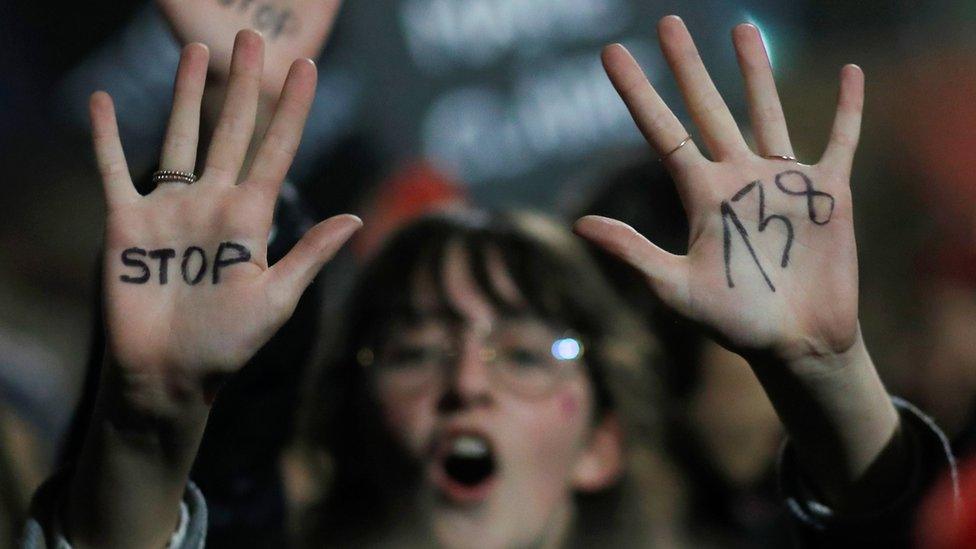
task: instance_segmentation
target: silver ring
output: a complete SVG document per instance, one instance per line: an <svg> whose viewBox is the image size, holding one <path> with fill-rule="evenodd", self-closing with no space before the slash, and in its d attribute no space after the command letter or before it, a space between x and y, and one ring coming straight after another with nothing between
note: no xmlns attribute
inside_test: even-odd
<svg viewBox="0 0 976 549"><path fill-rule="evenodd" d="M798 159L796 157L787 155L763 155L764 158L781 160L794 162L798 162Z"/></svg>
<svg viewBox="0 0 976 549"><path fill-rule="evenodd" d="M680 142L679 144L669 151L659 157L658 161L663 161L667 158L672 155L685 145L692 140L692 137L688 134L685 139Z"/></svg>
<svg viewBox="0 0 976 549"><path fill-rule="evenodd" d="M153 184L168 183L172 182L177 183L191 184L197 181L198 177L193 173L174 170L158 170L152 174L152 180Z"/></svg>

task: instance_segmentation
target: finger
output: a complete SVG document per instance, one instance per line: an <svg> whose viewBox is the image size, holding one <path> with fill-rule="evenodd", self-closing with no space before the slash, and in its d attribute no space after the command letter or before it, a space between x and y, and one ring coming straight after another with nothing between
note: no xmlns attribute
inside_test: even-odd
<svg viewBox="0 0 976 549"><path fill-rule="evenodd" d="M783 111L776 87L769 59L758 28L750 24L740 24L733 31L733 38L739 66L743 76L748 99L750 118L756 141L758 154L762 156L771 155L794 156Z"/></svg>
<svg viewBox="0 0 976 549"><path fill-rule="evenodd" d="M242 30L237 35L232 56L230 74L226 97L207 155L205 173L224 182L235 183L249 146L254 131L263 62L263 39L256 30Z"/></svg>
<svg viewBox="0 0 976 549"><path fill-rule="evenodd" d="M640 66L627 50L620 43L606 46L602 53L602 59L605 70L611 82L623 100L643 136L662 158L666 156L669 163L685 163L699 161L703 159L692 141L677 150L673 150L689 136L688 132L649 82Z"/></svg>
<svg viewBox="0 0 976 549"><path fill-rule="evenodd" d="M259 148L247 179L247 185L256 186L272 198L276 197L281 184L293 160L298 148L305 123L314 97L317 77L314 63L308 59L295 60L292 65L284 85L278 105L268 129Z"/></svg>
<svg viewBox="0 0 976 549"><path fill-rule="evenodd" d="M684 300L681 289L685 287L683 271L684 259L663 250L652 243L627 224L613 219L589 214L577 220L573 228L575 233L589 240L637 269L647 277L658 296L668 304L675 304Z"/></svg>
<svg viewBox="0 0 976 549"><path fill-rule="evenodd" d="M98 91L91 96L89 104L94 150L97 164L103 183L106 204L109 209L137 200L140 196L133 186L121 142L112 98L105 91Z"/></svg>
<svg viewBox="0 0 976 549"><path fill-rule="evenodd" d="M174 87L173 105L159 163L160 170L173 170L187 172L194 172L198 144L201 102L206 79L209 56L209 50L204 44L194 43L186 46L182 53Z"/></svg>
<svg viewBox="0 0 976 549"><path fill-rule="evenodd" d="M344 214L329 218L319 223L306 232L300 240L288 253L269 270L270 277L269 284L276 306L282 307L282 312L290 314L304 291L313 280L322 267L362 225L362 221L354 215Z"/></svg>
<svg viewBox="0 0 976 549"><path fill-rule="evenodd" d="M692 39L682 20L678 17L672 15L663 18L658 25L659 39L663 53L674 75L694 121L700 131L708 149L715 160L720 160L748 153L748 148L728 108L708 74Z"/></svg>
<svg viewBox="0 0 976 549"><path fill-rule="evenodd" d="M864 98L864 76L862 70L856 65L850 64L842 68L840 78L840 87L837 110L830 137L824 154L820 161L820 165L835 166L846 171L850 170L859 137Z"/></svg>

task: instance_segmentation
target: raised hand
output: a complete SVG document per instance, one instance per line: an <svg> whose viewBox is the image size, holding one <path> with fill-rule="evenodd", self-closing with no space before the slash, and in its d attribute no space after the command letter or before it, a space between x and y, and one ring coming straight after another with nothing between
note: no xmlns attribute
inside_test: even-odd
<svg viewBox="0 0 976 549"><path fill-rule="evenodd" d="M688 32L680 18L668 15L658 25L661 47L712 159L705 158L677 118L658 95L632 57L620 46L608 46L603 53L605 69L649 143L661 156L674 178L690 224L689 250L685 257L666 253L621 222L594 216L583 217L574 230L639 269L664 303L710 332L724 345L746 357L786 427L802 469L834 511L858 513L873 511L902 492L909 467L900 421L861 338L857 314L857 264L849 178L859 131L863 99L863 74L853 64L842 68L838 107L827 150L815 166L796 162L765 50L756 27L740 24L732 34L745 82L757 150L751 151L706 71Z"/></svg>
<svg viewBox="0 0 976 549"><path fill-rule="evenodd" d="M576 231L638 268L661 299L679 313L699 323L730 348L743 353L770 352L783 359L848 351L858 336L857 305L857 268L849 177L859 130L863 98L863 74L852 64L842 69L839 103L831 137L826 152L816 165L799 164L795 158L767 56L757 28L743 23L733 30L733 40L746 86L757 150L751 151L707 72L681 19L669 15L658 24L661 47L711 158L704 157L686 130L645 77L639 66L621 45L608 46L602 54L606 71L650 145L660 154L675 180L690 223L690 242L687 256L676 256L663 251L621 222L590 216L577 222Z"/></svg>
<svg viewBox="0 0 976 549"><path fill-rule="evenodd" d="M309 59L296 60L291 66L280 101L247 175L238 176L254 128L263 55L263 39L254 31L241 31L236 37L230 69L228 92L199 180L191 184L176 181L162 182L144 198L137 193L127 171L110 96L100 91L91 97L91 112L95 149L103 181L108 212L105 244L104 291L109 353L120 373L126 404L155 416L176 416L187 401L204 396L208 379L238 370L290 316L299 298L321 267L362 223L352 215L337 216L315 225L283 259L271 267L267 264L266 245L277 195L294 155L314 94L317 70ZM185 47L176 78L174 102L159 169L192 172L195 167L201 99L207 74L208 49L199 43Z"/></svg>
<svg viewBox="0 0 976 549"><path fill-rule="evenodd" d="M321 51L341 2L335 0L156 0L181 43L201 42L211 48L210 70L224 80L230 73L233 37L240 29L253 28L261 32L267 41L265 67L261 87L265 94L276 97L281 90L292 61L299 58L315 58Z"/></svg>
<svg viewBox="0 0 976 549"><path fill-rule="evenodd" d="M239 174L255 125L264 47L261 35L247 29L237 34L231 59L225 102L217 120L199 181L170 174L147 197L137 194L126 166L111 98L103 92L94 93L90 105L95 153L104 185L107 213L103 285L108 357L94 413L66 498L66 534L75 547L164 547L179 523L179 507L208 416L214 388L210 381L236 371L264 344L292 313L301 294L322 266L362 223L356 217L342 214L312 227L285 257L269 267L266 247L277 193L295 154L314 93L317 71L308 58L293 62L270 123L243 178ZM177 73L172 113L160 160L160 170L192 173L195 168L201 105L209 56L207 46L196 43L185 46Z"/></svg>

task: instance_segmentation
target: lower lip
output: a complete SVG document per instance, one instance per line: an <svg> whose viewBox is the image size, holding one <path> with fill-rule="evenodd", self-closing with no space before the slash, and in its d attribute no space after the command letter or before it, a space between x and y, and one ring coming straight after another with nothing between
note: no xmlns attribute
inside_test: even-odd
<svg viewBox="0 0 976 549"><path fill-rule="evenodd" d="M439 462L432 467L430 475L433 485L446 500L454 504L463 505L472 505L482 503L488 498L496 483L496 478L494 474L475 486L462 484L452 479L444 470Z"/></svg>

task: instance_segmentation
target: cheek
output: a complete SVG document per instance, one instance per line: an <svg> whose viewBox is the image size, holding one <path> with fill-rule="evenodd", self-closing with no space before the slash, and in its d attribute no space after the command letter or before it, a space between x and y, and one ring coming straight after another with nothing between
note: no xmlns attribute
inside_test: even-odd
<svg viewBox="0 0 976 549"><path fill-rule="evenodd" d="M581 405L579 396L571 392L567 392L558 396L558 405L563 421L568 423L572 422L578 417L580 406Z"/></svg>
<svg viewBox="0 0 976 549"><path fill-rule="evenodd" d="M558 507L565 504L572 489L573 472L589 427L588 414L588 395L582 387L568 386L544 400L523 404L516 422L509 425L508 449L509 453L507 480L511 490L509 500L522 502L512 508L518 510L522 520L543 521Z"/></svg>
<svg viewBox="0 0 976 549"><path fill-rule="evenodd" d="M422 397L408 398L389 395L381 392L378 397L382 411L385 425L400 443L415 456L419 456L425 449L434 421L432 408L427 398Z"/></svg>
<svg viewBox="0 0 976 549"><path fill-rule="evenodd" d="M579 387L571 386L559 391L544 401L535 403L523 410L522 424L530 429L521 437L526 449L532 448L532 462L541 470L548 470L549 473L563 475L575 460L583 443L588 426L589 400L585 391ZM559 467L552 467L558 463Z"/></svg>

